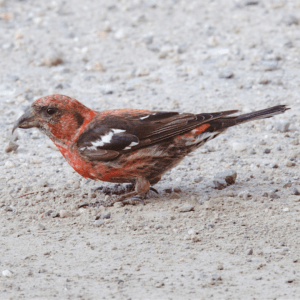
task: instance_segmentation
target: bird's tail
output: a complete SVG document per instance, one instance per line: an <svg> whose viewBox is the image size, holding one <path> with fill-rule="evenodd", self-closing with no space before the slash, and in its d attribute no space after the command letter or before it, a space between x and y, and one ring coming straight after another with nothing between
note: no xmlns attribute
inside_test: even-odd
<svg viewBox="0 0 300 300"><path fill-rule="evenodd" d="M279 105L277 106L276 106L261 110L241 115L237 116L229 117L222 117L218 119L212 120L210 123L209 121L210 127L206 130L212 132L217 131L221 131L226 129L229 127L233 126L253 120L260 119L269 118L275 115L283 113L287 110L290 109L283 105Z"/></svg>
<svg viewBox="0 0 300 300"><path fill-rule="evenodd" d="M279 105L273 107L257 111L241 115L236 119L237 123L237 124L245 122L256 119L260 119L269 118L275 115L283 113L290 108L288 108L284 105Z"/></svg>

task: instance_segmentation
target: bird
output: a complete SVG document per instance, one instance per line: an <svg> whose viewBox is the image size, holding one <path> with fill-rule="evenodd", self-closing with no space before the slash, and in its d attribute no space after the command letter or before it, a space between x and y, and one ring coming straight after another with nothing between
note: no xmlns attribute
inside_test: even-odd
<svg viewBox="0 0 300 300"><path fill-rule="evenodd" d="M177 165L190 153L216 137L230 127L258 119L268 118L285 112L288 108L284 105L280 105L244 114L233 116L239 110L231 110L209 113L201 113L197 114L166 111L156 111L137 109L115 109L98 112L89 108L77 100L64 95L55 94L39 98L32 103L15 123L12 132L18 128L26 129L35 127L50 138L73 169L86 179L98 180L114 183L133 183L134 189L120 196L97 202L97 205L110 206L117 202L130 203L137 201L145 204L143 200L151 189L157 192L152 186L156 184L166 172Z"/></svg>

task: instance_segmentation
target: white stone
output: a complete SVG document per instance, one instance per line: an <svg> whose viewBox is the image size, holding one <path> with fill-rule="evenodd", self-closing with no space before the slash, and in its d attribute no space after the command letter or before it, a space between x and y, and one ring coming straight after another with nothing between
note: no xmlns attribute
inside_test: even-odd
<svg viewBox="0 0 300 300"><path fill-rule="evenodd" d="M289 122L286 120L282 120L277 122L274 124L274 126L278 131L283 132L287 132L289 130L290 122Z"/></svg>
<svg viewBox="0 0 300 300"><path fill-rule="evenodd" d="M117 31L116 31L114 35L114 37L118 40L119 40L123 39L127 37L127 35L125 31L126 30L121 29Z"/></svg>
<svg viewBox="0 0 300 300"><path fill-rule="evenodd" d="M188 232L189 235L195 234L195 233L194 229L190 229Z"/></svg>
<svg viewBox="0 0 300 300"><path fill-rule="evenodd" d="M104 225L104 221L102 220L96 220L94 223L94 224L96 227L100 227L100 226Z"/></svg>
<svg viewBox="0 0 300 300"><path fill-rule="evenodd" d="M14 162L10 161L7 161L5 164L5 168L14 168L15 166Z"/></svg>
<svg viewBox="0 0 300 300"><path fill-rule="evenodd" d="M184 205L178 208L179 212L188 212L194 210L194 206L190 204L186 203L188 204L184 204Z"/></svg>
<svg viewBox="0 0 300 300"><path fill-rule="evenodd" d="M242 143L235 142L233 143L232 144L232 149L236 152L241 152L246 150L247 146L246 144Z"/></svg>
<svg viewBox="0 0 300 300"><path fill-rule="evenodd" d="M289 212L291 210L287 207L285 208L283 208L284 213L285 212Z"/></svg>
<svg viewBox="0 0 300 300"><path fill-rule="evenodd" d="M72 212L67 210L60 210L60 217L63 218L72 217Z"/></svg>
<svg viewBox="0 0 300 300"><path fill-rule="evenodd" d="M116 208L119 208L125 205L121 202L116 202L116 204L115 202L113 206Z"/></svg>
<svg viewBox="0 0 300 300"><path fill-rule="evenodd" d="M8 270L4 270L3 272L2 270L2 275L5 277L11 277L12 275L12 273Z"/></svg>

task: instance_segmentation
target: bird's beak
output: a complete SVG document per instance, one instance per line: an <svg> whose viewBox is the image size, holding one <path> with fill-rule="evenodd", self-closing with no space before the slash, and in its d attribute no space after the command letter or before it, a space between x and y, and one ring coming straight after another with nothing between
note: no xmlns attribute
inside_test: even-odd
<svg viewBox="0 0 300 300"><path fill-rule="evenodd" d="M35 115L33 114L32 107L28 107L25 111L25 112L15 123L13 128L12 133L14 133L15 129L19 128L28 129L26 128L38 127L39 123L35 118Z"/></svg>

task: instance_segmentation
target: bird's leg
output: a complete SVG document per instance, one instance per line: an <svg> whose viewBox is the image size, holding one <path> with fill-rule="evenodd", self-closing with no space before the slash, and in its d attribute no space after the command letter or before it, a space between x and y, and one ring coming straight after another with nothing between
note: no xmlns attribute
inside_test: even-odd
<svg viewBox="0 0 300 300"><path fill-rule="evenodd" d="M149 191L151 189L150 187L150 183L147 179L143 177L138 177L135 184L135 191L136 195L130 199L125 199L131 197L131 195L121 200L120 201L127 204L132 204L135 202L133 201L138 201L145 205L143 199L145 199L146 195ZM130 193L123 195L123 197L128 195ZM135 196L138 195L140 196Z"/></svg>
<svg viewBox="0 0 300 300"><path fill-rule="evenodd" d="M149 182L146 178L142 177L138 177L135 183L135 190L131 192L126 193L118 197L112 197L109 199L105 201L98 201L94 203L90 203L90 204L86 203L79 206L78 207L78 208L90 206L88 207L96 207L103 206L107 207L109 206L113 206L113 204L117 202L121 202L125 204L132 204L136 201L143 203L141 204L145 204L143 200L150 189L150 184Z"/></svg>
<svg viewBox="0 0 300 300"><path fill-rule="evenodd" d="M112 197L109 199L105 201L98 201L94 203L90 203L90 204L86 203L79 206L78 207L78 208L85 207L95 207L104 206L106 207L113 206L113 204L117 202L121 202L125 204L134 204L134 202L138 201L145 205L144 201L143 201L150 190L150 185L149 181L145 178L144 177L140 177L136 179L135 186L135 190L131 192L126 193L118 197Z"/></svg>

